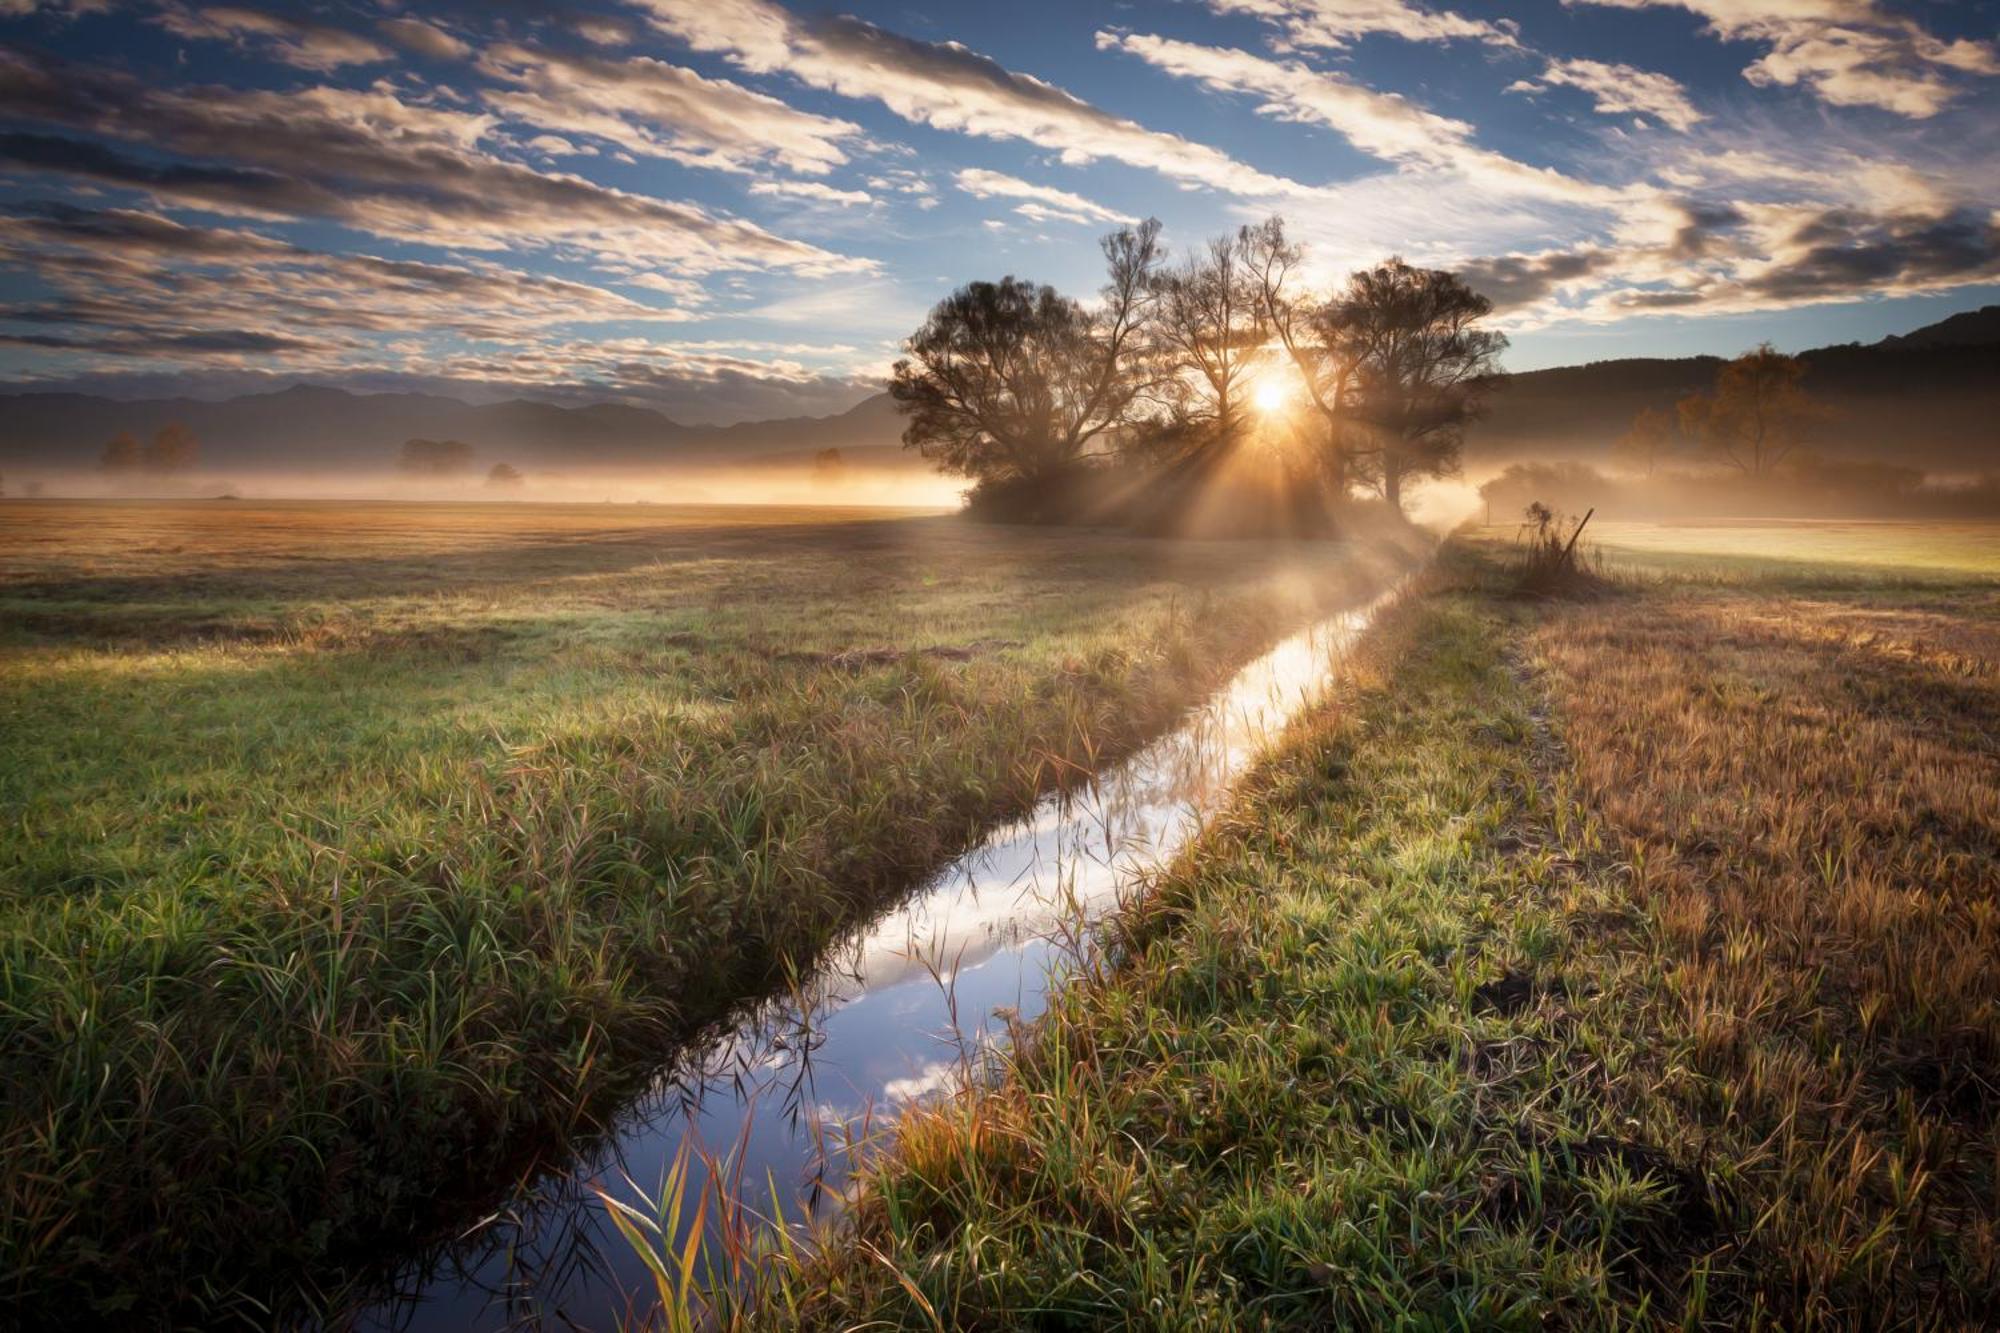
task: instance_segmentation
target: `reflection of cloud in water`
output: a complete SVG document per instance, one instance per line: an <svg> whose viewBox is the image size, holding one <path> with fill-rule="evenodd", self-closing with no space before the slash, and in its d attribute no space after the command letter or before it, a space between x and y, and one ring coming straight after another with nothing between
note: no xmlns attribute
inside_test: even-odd
<svg viewBox="0 0 2000 1333"><path fill-rule="evenodd" d="M858 931L802 989L759 1005L735 1030L670 1070L612 1143L540 1189L537 1200L486 1228L482 1252L432 1280L416 1305L383 1309L379 1323L410 1330L506 1327L523 1313L557 1309L586 1328L610 1323L650 1280L640 1260L610 1234L588 1183L628 1178L642 1189L656 1188L685 1140L727 1155L726 1169L741 1173L746 1204L769 1215L767 1180L776 1183L786 1215L796 1217L837 1192L847 1180L845 1148L888 1110L948 1089L965 1068L978 1069L1007 1031L996 1010L1030 1020L1042 1011L1051 975L1088 944L1087 924L1113 907L1141 873L1167 862L1225 799L1230 783L1318 692L1379 601L1287 639L1247 667L1174 731L1076 791L1045 798L1027 817L997 829L898 908ZM573 1257L593 1246L588 1263Z"/></svg>
<svg viewBox="0 0 2000 1333"><path fill-rule="evenodd" d="M909 1077L889 1080L883 1087L884 1098L891 1103L905 1103L915 1101L946 1090L955 1084L962 1066L956 1061L936 1061L927 1065L918 1073Z"/></svg>

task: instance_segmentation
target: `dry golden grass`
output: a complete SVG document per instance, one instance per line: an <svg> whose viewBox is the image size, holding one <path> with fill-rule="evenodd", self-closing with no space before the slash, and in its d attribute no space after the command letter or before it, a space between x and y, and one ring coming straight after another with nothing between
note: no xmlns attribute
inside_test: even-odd
<svg viewBox="0 0 2000 1333"><path fill-rule="evenodd" d="M1733 1161L1750 1230L1741 1236L1750 1303L1786 1324L1982 1323L2000 1286L1995 1165L2000 1146L2000 704L2000 628L1982 615L1983 595L1914 612L1859 603L1674 587L1545 616L1527 640L1545 674L1583 800L1624 838L1636 896L1656 922L1704 1104L1690 1108L1708 1156Z"/></svg>

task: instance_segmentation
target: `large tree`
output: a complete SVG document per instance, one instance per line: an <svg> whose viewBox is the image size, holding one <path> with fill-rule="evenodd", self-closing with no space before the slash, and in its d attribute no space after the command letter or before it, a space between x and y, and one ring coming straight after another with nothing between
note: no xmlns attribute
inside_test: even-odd
<svg viewBox="0 0 2000 1333"><path fill-rule="evenodd" d="M1491 311L1491 303L1448 271L1416 268L1398 258L1352 275L1344 289L1323 307L1318 319L1328 355L1352 367L1346 415L1367 437L1356 458L1392 507L1401 510L1403 486L1411 478L1457 474L1465 427L1480 415L1485 397L1500 381L1498 357L1508 344L1503 334L1477 326Z"/></svg>
<svg viewBox="0 0 2000 1333"><path fill-rule="evenodd" d="M1337 336L1337 322L1329 319L1329 306L1300 287L1300 273L1305 257L1303 247L1287 238L1282 218L1274 216L1263 223L1243 226L1236 241L1241 260L1254 278L1263 321L1279 348L1298 373L1310 406L1319 419L1318 433L1323 469L1336 495L1345 495L1349 484L1347 405L1357 366Z"/></svg>
<svg viewBox="0 0 2000 1333"><path fill-rule="evenodd" d="M1094 311L1046 286L1010 277L963 286L935 306L895 366L890 391L906 415L905 444L947 468L985 483L1050 481L1077 466L1100 437L1123 424L1145 382L1135 365L1159 256L1157 221L1104 238L1108 277L1100 307Z"/></svg>
<svg viewBox="0 0 2000 1333"><path fill-rule="evenodd" d="M1767 342L1721 367L1713 392L1691 394L1678 404L1682 430L1711 455L1750 476L1762 477L1791 455L1803 441L1807 426L1821 414L1801 385L1807 368L1801 359L1782 354Z"/></svg>
<svg viewBox="0 0 2000 1333"><path fill-rule="evenodd" d="M1265 357L1269 332L1262 309L1258 279L1237 239L1224 235L1171 269L1160 272L1153 282L1155 301L1150 328L1157 373L1152 386L1168 407L1172 433L1190 457L1206 456L1239 440L1249 421L1251 381Z"/></svg>

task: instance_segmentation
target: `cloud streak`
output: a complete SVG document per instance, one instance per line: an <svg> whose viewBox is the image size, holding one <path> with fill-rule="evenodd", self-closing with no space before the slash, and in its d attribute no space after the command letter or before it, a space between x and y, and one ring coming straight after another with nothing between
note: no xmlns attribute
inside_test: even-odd
<svg viewBox="0 0 2000 1333"><path fill-rule="evenodd" d="M1212 147L1152 129L1106 111L1051 83L1014 71L962 44L919 41L852 18L832 18L808 24L769 0L641 0L655 25L698 51L718 53L751 74L781 73L845 97L877 101L905 121L979 138L1020 140L1051 150L1070 166L1108 159L1154 171L1177 181L1248 197L1306 196L1313 187L1249 166Z"/></svg>
<svg viewBox="0 0 2000 1333"><path fill-rule="evenodd" d="M1019 200L1016 211L1035 220L1067 221L1085 224L1099 223L1130 224L1138 220L1073 192L1034 183L1006 174L984 169L963 169L956 173L955 183L959 189L976 198Z"/></svg>
<svg viewBox="0 0 2000 1333"><path fill-rule="evenodd" d="M1124 51L1169 74L1196 81L1215 91L1248 95L1261 99L1259 111L1274 118L1333 129L1363 152L1392 163L1452 171L1493 188L1572 204L1612 206L1627 195L1548 168L1537 167L1476 146L1471 124L1433 113L1396 94L1370 89L1340 75L1318 71L1297 60L1272 60L1239 50L1141 34L1100 31L1095 38L1100 49Z"/></svg>
<svg viewBox="0 0 2000 1333"><path fill-rule="evenodd" d="M1491 22L1468 18L1453 11L1432 9L1400 0L1207 0L1218 13L1251 15L1282 28L1286 47L1345 48L1362 37L1386 35L1414 42L1475 41L1506 49L1520 46L1512 21Z"/></svg>
<svg viewBox="0 0 2000 1333"><path fill-rule="evenodd" d="M234 6L191 7L169 2L155 15L154 22L175 35L186 39L228 41L294 67L324 73L350 65L374 64L390 59L393 53L385 46L345 29L295 19L265 11Z"/></svg>
<svg viewBox="0 0 2000 1333"><path fill-rule="evenodd" d="M599 138L644 155L668 158L687 165L744 173L770 163L800 174L822 175L850 161L845 146L861 139L861 129L851 122L798 111L776 98L656 59L572 55L504 42L488 49L478 58L479 71L510 88L485 94L485 103L506 117L563 133Z"/></svg>
<svg viewBox="0 0 2000 1333"><path fill-rule="evenodd" d="M1522 79L1509 86L1507 92L1538 92L1549 86L1564 86L1584 91L1593 98L1593 110L1606 115L1632 114L1653 119L1679 131L1687 131L1705 118L1676 79L1624 64L1576 58L1549 61L1539 79Z"/></svg>
<svg viewBox="0 0 2000 1333"><path fill-rule="evenodd" d="M481 149L495 122L492 116L409 101L382 85L362 90L322 86L289 93L208 88L164 92L112 71L32 61L0 47L0 114L134 142L178 155L183 161L156 166L114 149L44 136L16 137L13 163L147 191L174 202L279 217L321 217L380 237L480 250L570 245L606 258L654 264L688 275L761 268L820 274L869 270L875 266L687 203L627 192L572 175L539 171Z"/></svg>
<svg viewBox="0 0 2000 1333"><path fill-rule="evenodd" d="M1722 39L1763 43L1768 52L1743 70L1746 80L1761 86L1803 87L1832 105L1871 107L1918 119L1934 116L1963 92L1957 75L1990 76L2000 73L2000 61L1991 42L1939 39L1914 21L1886 13L1868 0L1563 0L1567 3L1631 9L1671 6L1707 19L1707 31Z"/></svg>

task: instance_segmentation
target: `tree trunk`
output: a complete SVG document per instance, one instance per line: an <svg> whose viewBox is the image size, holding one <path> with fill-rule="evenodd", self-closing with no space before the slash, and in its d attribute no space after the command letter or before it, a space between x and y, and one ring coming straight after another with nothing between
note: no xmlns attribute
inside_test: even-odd
<svg viewBox="0 0 2000 1333"><path fill-rule="evenodd" d="M1399 461L1385 451L1383 459L1383 485L1384 497L1396 514L1402 514L1401 490L1402 473Z"/></svg>

